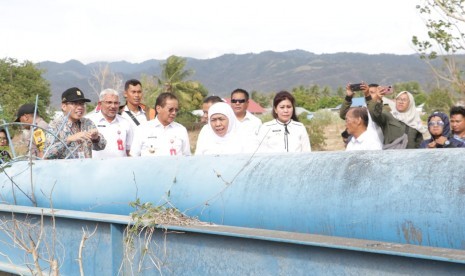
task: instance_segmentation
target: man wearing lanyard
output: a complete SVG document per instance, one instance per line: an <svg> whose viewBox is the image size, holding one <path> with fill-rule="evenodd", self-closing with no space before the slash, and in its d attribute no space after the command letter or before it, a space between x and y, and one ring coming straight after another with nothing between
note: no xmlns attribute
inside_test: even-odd
<svg viewBox="0 0 465 276"><path fill-rule="evenodd" d="M142 104L143 95L142 86L141 82L135 79L131 79L125 82L125 87L124 96L126 99L126 104L120 107L119 114L130 122L134 130L138 126L145 123L149 120L149 111L146 106Z"/></svg>
<svg viewBox="0 0 465 276"><path fill-rule="evenodd" d="M191 155L189 139L187 131L185 127L178 123L174 122L178 111L178 101L175 95L170 93L163 93L158 96L155 105L156 115L155 119L148 122L140 127L136 128L132 145L131 144L130 156L158 156Z"/></svg>
<svg viewBox="0 0 465 276"><path fill-rule="evenodd" d="M119 96L118 92L112 89L105 89L100 93L99 98L100 111L92 114L88 118L94 122L99 132L103 134L107 141L107 144L104 150L98 151L92 151L92 158L96 159L100 159L118 157L124 157L128 156L133 136L133 131L129 121L118 114L117 114L120 102L119 101Z"/></svg>
<svg viewBox="0 0 465 276"><path fill-rule="evenodd" d="M62 107L63 115L49 123L49 132L47 132L43 159L92 158L92 150L103 150L106 145L106 141L103 135L99 133L94 123L89 119L84 117L86 110L86 103L91 101L85 98L83 93L78 87L72 87L62 93ZM56 134L57 138L51 134L52 133Z"/></svg>

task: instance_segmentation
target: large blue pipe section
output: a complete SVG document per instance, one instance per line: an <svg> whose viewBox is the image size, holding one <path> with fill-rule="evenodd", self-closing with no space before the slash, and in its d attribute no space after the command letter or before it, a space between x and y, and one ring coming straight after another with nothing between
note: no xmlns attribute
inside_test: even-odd
<svg viewBox="0 0 465 276"><path fill-rule="evenodd" d="M239 275L423 275L465 275L465 251L459 250L344 238L327 236L228 226L208 225L174 226L165 225L160 229L141 231L130 244L123 245L125 229L130 220L129 216L7 205L0 204L0 216L2 222L9 221L14 217L18 230L16 235L7 236L4 231L0 231L1 250L0 259L0 271L24 275L38 275L38 271L33 264L31 254L26 254L25 250L18 246L20 241L28 241L28 235L18 235L25 232L38 238L38 229L28 227L29 223L42 221L39 264L44 275L53 275L49 265L54 258L57 262L60 275ZM80 273L79 258L82 262L83 274ZM88 237L83 244L81 239L85 233ZM19 242L13 243L15 236Z"/></svg>
<svg viewBox="0 0 465 276"><path fill-rule="evenodd" d="M465 150L459 149L415 150L348 152L315 152L306 154L172 157L145 158L123 158L103 160L35 160L31 170L27 161L17 162L0 174L0 198L2 203L32 206L31 198L36 200L37 206L63 209L127 215L134 210L127 203L137 200L176 207L180 210L203 221L224 225L326 235L456 249L465 249L465 175L464 170Z"/></svg>

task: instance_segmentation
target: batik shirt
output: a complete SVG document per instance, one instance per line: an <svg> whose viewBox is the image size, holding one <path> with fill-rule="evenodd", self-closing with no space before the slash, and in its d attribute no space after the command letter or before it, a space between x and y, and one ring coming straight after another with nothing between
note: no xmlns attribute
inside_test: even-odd
<svg viewBox="0 0 465 276"><path fill-rule="evenodd" d="M62 116L49 123L49 132L46 137L45 152L44 159L62 159L69 158L67 159L80 158L92 158L92 150L96 150L96 151L104 149L106 145L106 141L103 135L99 133L99 139L95 141L78 141L67 143L66 142L67 137L79 132L85 131L89 131L93 129L97 129L96 125L89 118L82 118L74 123L68 120L66 116ZM51 133L54 133L57 137L56 139ZM66 120L64 125L62 123Z"/></svg>

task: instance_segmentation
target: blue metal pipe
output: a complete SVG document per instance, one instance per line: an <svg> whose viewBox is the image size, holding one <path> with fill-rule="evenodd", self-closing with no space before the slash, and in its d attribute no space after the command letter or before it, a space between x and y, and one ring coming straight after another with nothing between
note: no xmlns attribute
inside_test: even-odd
<svg viewBox="0 0 465 276"><path fill-rule="evenodd" d="M418 150L351 152L315 152L310 154L214 156L139 158L123 158L103 160L38 160L33 165L33 183L38 206L49 207L51 198L55 208L126 215L133 211L127 204L139 197L142 202L161 204L168 202L182 211L203 221L226 225L343 237L458 249L465 249L465 176L462 165L465 160L464 149ZM18 204L31 206L30 200L19 191L14 184L30 194L30 176L27 162L18 162L5 169L6 174L0 174L0 196L4 203L14 203L13 190Z"/></svg>
<svg viewBox="0 0 465 276"><path fill-rule="evenodd" d="M78 254L83 229L87 229L91 232L97 226L96 234L86 241L82 256L83 268L86 275L155 275L159 273L167 275L246 275L254 274L275 275L340 275L344 274L371 275L401 274L406 275L460 275L465 273L465 251L412 245L390 243L269 230L210 225L202 226L196 225L184 227L166 225L167 230L157 229L154 234L142 242L134 241L131 254L132 269L127 265L122 265L124 259L123 232L130 220L129 216L112 215L30 207L0 205L0 216L3 222L14 213L16 221L39 221L44 216L44 231L42 243L43 252L48 252L53 241L57 244L54 257L59 260L61 275L79 275ZM0 231L1 251L8 254L10 260L0 257L0 271L27 274L25 253L16 246L8 246L8 239ZM148 241L151 252L159 259L158 269L147 258L143 259L140 254ZM52 237L51 216L54 217L56 234L54 241ZM140 273L131 273L139 267L140 260L143 268Z"/></svg>

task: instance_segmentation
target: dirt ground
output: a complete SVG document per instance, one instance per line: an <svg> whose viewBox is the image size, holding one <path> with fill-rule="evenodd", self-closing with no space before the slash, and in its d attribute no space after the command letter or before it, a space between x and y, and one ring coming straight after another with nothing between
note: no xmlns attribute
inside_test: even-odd
<svg viewBox="0 0 465 276"><path fill-rule="evenodd" d="M327 126L326 128L325 126L325 141L326 145L324 151L336 151L345 150L344 144L341 137L341 132L343 132L345 128L344 122L341 120L342 121Z"/></svg>

